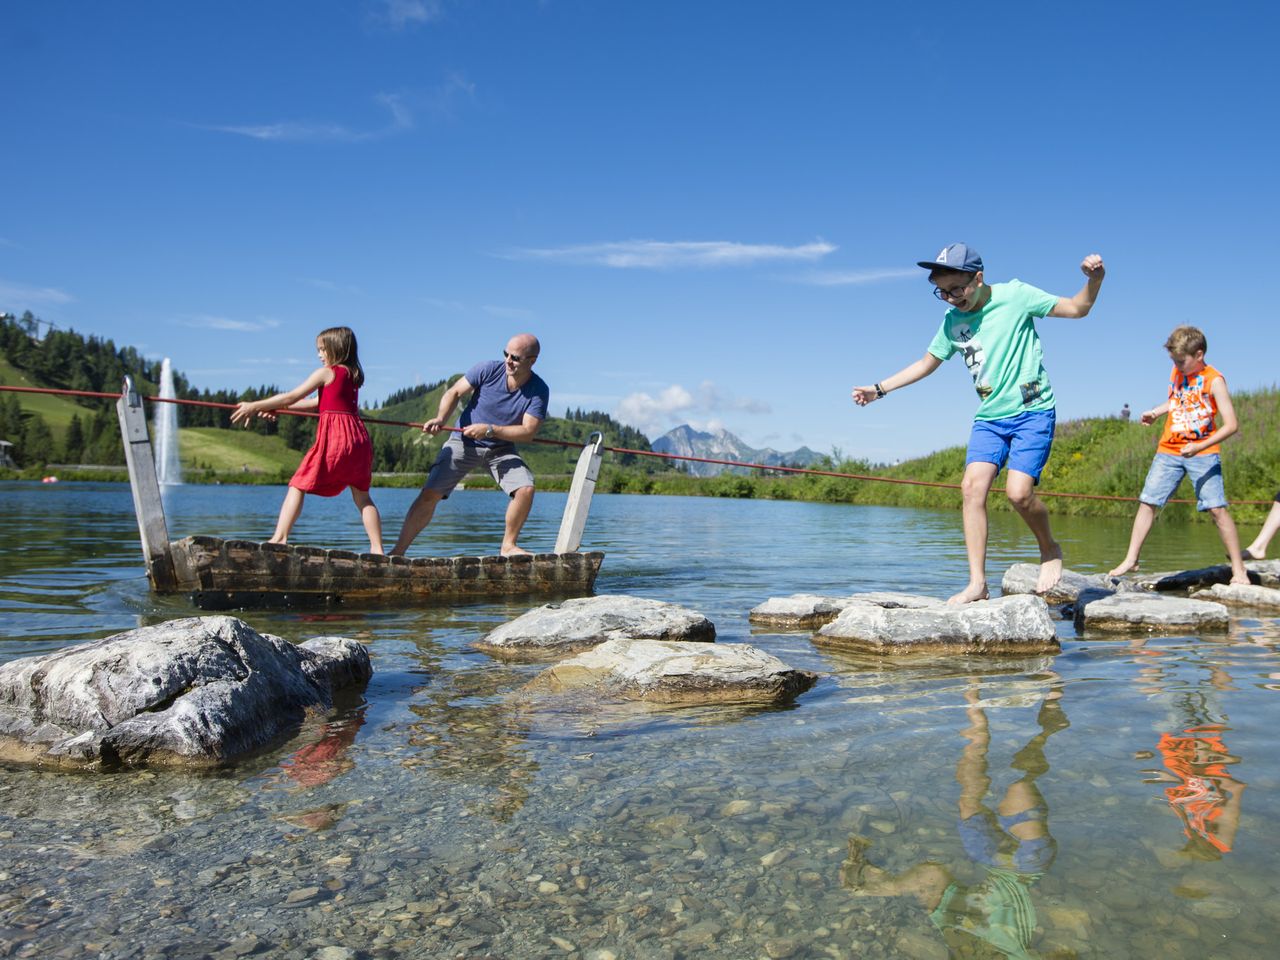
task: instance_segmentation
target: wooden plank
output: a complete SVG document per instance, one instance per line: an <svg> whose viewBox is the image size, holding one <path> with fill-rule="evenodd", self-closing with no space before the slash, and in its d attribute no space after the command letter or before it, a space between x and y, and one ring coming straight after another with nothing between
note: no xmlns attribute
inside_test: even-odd
<svg viewBox="0 0 1280 960"><path fill-rule="evenodd" d="M573 553L579 549L600 467L603 447L602 433L594 433L581 453L575 471L555 547L555 554Z"/></svg>
<svg viewBox="0 0 1280 960"><path fill-rule="evenodd" d="M133 499L148 576L154 588L161 591L176 589L177 581L171 556L162 500L141 397L134 388L131 378L126 376L117 408Z"/></svg>

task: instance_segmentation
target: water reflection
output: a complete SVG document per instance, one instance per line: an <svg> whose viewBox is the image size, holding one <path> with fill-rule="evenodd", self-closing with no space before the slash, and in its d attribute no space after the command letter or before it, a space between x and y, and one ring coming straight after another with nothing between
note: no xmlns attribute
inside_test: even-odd
<svg viewBox="0 0 1280 960"><path fill-rule="evenodd" d="M953 869L944 862L928 859L895 874L869 863L865 857L872 841L857 834L850 837L847 858L841 869L841 881L855 896L878 897L913 896L929 913L929 917L955 955L970 955L975 947L985 945L1010 958L1029 958L1037 920L1029 889L1049 870L1057 854L1057 844L1049 830L1049 807L1035 781L1050 769L1043 750L1050 736L1070 726L1062 706L1062 681L1050 673L1049 689L1039 707L1037 719L1039 730L1014 756L1010 767L1022 775L1005 789L994 810L985 801L993 783L987 767L991 736L979 678L971 677L964 695L969 726L961 732L967 742L957 762L955 776L960 786L957 829L970 869ZM981 875L970 882L959 878L976 867Z"/></svg>

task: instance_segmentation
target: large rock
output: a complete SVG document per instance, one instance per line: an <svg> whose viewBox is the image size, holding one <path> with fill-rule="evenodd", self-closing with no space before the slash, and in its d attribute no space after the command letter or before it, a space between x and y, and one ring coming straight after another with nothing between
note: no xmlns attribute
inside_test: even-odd
<svg viewBox="0 0 1280 960"><path fill-rule="evenodd" d="M749 615L750 622L757 625L785 628L811 628L831 622L848 606L857 602L865 602L888 608L920 608L944 605L942 600L905 593L887 591L862 593L844 597L801 594L771 598L753 608Z"/></svg>
<svg viewBox="0 0 1280 960"><path fill-rule="evenodd" d="M605 699L642 700L669 703L786 703L814 685L816 674L791 668L782 661L750 645L642 640L611 640L545 670L525 686L526 693L583 693Z"/></svg>
<svg viewBox="0 0 1280 960"><path fill-rule="evenodd" d="M1230 565L1225 563L1191 570L1130 575L1131 582L1142 590L1165 592L1180 592L1208 588L1215 584L1228 584L1233 574ZM1267 586L1280 585L1280 561L1255 561L1246 563L1246 568L1252 582Z"/></svg>
<svg viewBox="0 0 1280 960"><path fill-rule="evenodd" d="M1222 584L1215 584L1208 589L1198 591L1192 594L1191 599L1206 600L1231 605L1248 607L1259 610L1275 611L1280 610L1280 589L1254 585Z"/></svg>
<svg viewBox="0 0 1280 960"><path fill-rule="evenodd" d="M473 646L501 659L530 660L561 656L587 649L613 639L639 639L714 642L715 624L699 613L668 602L627 596L601 596L567 600L538 607L497 628L475 642Z"/></svg>
<svg viewBox="0 0 1280 960"><path fill-rule="evenodd" d="M1228 609L1220 603L1144 593L1120 593L1101 596L1096 599L1082 597L1075 610L1075 625L1077 629L1117 632L1145 632L1160 633L1190 631L1222 631L1229 627Z"/></svg>
<svg viewBox="0 0 1280 960"><path fill-rule="evenodd" d="M1034 654L1057 651L1060 645L1045 601L1037 596L1014 596L950 607L943 604L921 608L889 608L871 603L853 603L814 636L814 642L821 645L896 655L920 652L978 654Z"/></svg>
<svg viewBox="0 0 1280 960"><path fill-rule="evenodd" d="M1065 568L1059 583L1041 596L1050 604L1074 603L1082 590L1104 590L1110 592L1119 592L1140 589L1132 583L1106 574L1082 574ZM1018 563L1010 566L1002 578L1001 591L1004 596L1035 594L1039 573L1039 564Z"/></svg>
<svg viewBox="0 0 1280 960"><path fill-rule="evenodd" d="M0 667L0 759L58 766L104 769L158 765L213 766L263 746L295 730L309 712L330 710L333 689L366 681L372 672L366 649L356 641L343 638L317 638L298 647L276 636L260 635L240 619L224 616L180 619L127 632L46 655L13 661Z"/></svg>

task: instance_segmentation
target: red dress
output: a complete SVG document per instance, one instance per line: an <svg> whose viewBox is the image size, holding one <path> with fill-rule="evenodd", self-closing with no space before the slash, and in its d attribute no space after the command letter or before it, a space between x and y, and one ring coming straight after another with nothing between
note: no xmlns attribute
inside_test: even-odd
<svg viewBox="0 0 1280 960"><path fill-rule="evenodd" d="M306 454L289 484L303 492L333 497L349 486L362 491L370 489L373 456L372 445L366 429L358 414L357 389L346 366L334 365L334 380L319 390L319 418L315 443Z"/></svg>

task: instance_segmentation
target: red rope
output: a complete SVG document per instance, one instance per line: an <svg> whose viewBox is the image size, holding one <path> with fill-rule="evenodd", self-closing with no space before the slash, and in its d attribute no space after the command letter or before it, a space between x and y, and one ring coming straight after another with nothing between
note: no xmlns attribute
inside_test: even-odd
<svg viewBox="0 0 1280 960"><path fill-rule="evenodd" d="M615 453L682 461L741 467L759 470L864 481L960 490L961 484L821 470L672 454L654 451L604 446L603 450ZM0 391L119 400L121 393L0 385ZM1139 498L1114 495L1103 495L1037 490L1038 496L1117 502L1136 502ZM237 405L217 402L143 396L145 401L220 409L234 410ZM422 429L424 423L361 417L365 423ZM533 437L531 442L565 447L583 447L582 443ZM318 418L319 413L281 408L272 413ZM1237 505L1271 505L1271 500L1236 500ZM1192 499L1169 499L1169 503L1189 504L1197 502ZM443 431L462 433L461 428L442 426ZM1003 493L1005 488L992 488Z"/></svg>

